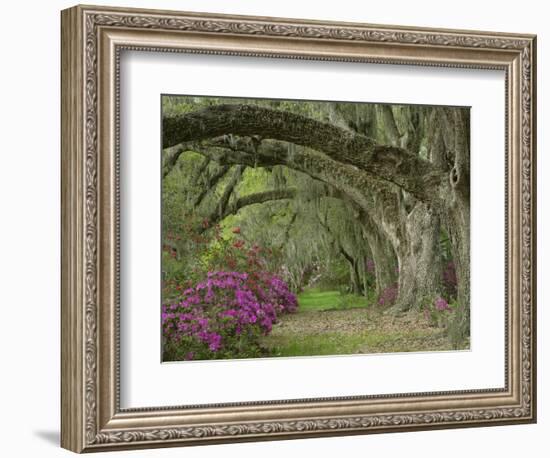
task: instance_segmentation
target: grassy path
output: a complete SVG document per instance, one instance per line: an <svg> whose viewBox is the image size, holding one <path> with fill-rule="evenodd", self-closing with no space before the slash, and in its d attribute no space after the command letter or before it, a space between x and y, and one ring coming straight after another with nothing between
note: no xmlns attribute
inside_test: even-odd
<svg viewBox="0 0 550 458"><path fill-rule="evenodd" d="M313 289L298 295L299 307L300 312L344 309L362 307L366 307L368 304L365 298L360 296L356 296L349 294L343 295L338 291L321 291Z"/></svg>
<svg viewBox="0 0 550 458"><path fill-rule="evenodd" d="M419 351L452 350L451 346L441 329L430 327L421 314L410 314L398 317L387 314L378 309L370 307L362 297L347 295L343 296L337 291L320 292L313 290L299 296L299 308L296 313L282 317L280 322L274 326L272 333L264 338L262 343L273 356L302 356L348 354L381 353Z"/></svg>

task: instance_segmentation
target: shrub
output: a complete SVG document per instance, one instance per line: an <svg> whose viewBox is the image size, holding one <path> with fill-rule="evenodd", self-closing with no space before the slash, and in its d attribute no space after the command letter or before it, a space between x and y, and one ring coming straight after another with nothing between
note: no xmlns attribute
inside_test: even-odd
<svg viewBox="0 0 550 458"><path fill-rule="evenodd" d="M288 289L287 285L277 277L266 273L250 275L244 272L208 272L207 279L184 291L179 302L162 305L163 352L165 360L216 359L257 356L261 354L258 337L269 333L277 319L277 314L293 312L297 306L296 298Z"/></svg>
<svg viewBox="0 0 550 458"><path fill-rule="evenodd" d="M296 311L298 304L295 294L291 292L287 284L279 276L266 272L253 272L248 275L247 285L257 296L261 302L269 303L274 305L276 313L291 313Z"/></svg>

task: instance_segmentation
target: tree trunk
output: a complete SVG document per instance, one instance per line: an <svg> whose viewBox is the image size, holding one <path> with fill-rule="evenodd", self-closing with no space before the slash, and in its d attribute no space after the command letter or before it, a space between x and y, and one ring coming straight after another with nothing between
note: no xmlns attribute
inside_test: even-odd
<svg viewBox="0 0 550 458"><path fill-rule="evenodd" d="M470 216L469 199L457 196L454 203L453 207L447 211L446 222L446 226L451 242L451 247L457 278L457 292L458 312L456 315L457 322L452 324L458 341L468 336L470 331Z"/></svg>
<svg viewBox="0 0 550 458"><path fill-rule="evenodd" d="M372 254L372 258L374 262L376 283L376 292L378 296L387 288L392 287L397 281L397 259L393 248L387 238L373 221L369 215L363 214L361 219L365 229L365 236Z"/></svg>
<svg viewBox="0 0 550 458"><path fill-rule="evenodd" d="M467 110L451 111L447 109L447 119L451 126L454 133L454 141L452 145L455 153L453 167L450 172L448 179L452 188L446 199L445 215L446 225L450 238L454 262L458 281L457 290L458 312L455 316L456 321L452 326L452 340L458 342L469 335L470 329L470 162L469 140L470 136L469 114Z"/></svg>
<svg viewBox="0 0 550 458"><path fill-rule="evenodd" d="M348 253L341 246L340 252L343 256L349 263L350 279L351 292L355 294L362 294L363 292L362 284L363 284L360 273L358 268L358 264L357 260L352 255Z"/></svg>
<svg viewBox="0 0 550 458"><path fill-rule="evenodd" d="M427 300L433 300L435 295L440 293L442 269L442 264L439 247L440 229L439 217L424 204L417 203L406 217L405 224L405 239L398 249L399 269L399 278L398 297L394 309L399 312L407 311L419 307Z"/></svg>

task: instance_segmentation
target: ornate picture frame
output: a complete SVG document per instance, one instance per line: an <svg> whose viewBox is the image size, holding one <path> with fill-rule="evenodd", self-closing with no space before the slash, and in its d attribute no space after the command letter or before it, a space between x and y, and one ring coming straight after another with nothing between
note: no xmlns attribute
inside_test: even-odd
<svg viewBox="0 0 550 458"><path fill-rule="evenodd" d="M62 11L62 250L61 359L62 363L61 446L76 452L83 452L260 440L267 440L536 422L536 36L528 35L359 24L87 6L78 6ZM317 60L495 70L505 72L506 221L505 226L505 387L496 389L350 396L271 401L126 409L120 407L119 290L120 273L119 230L119 191L120 55L124 50Z"/></svg>

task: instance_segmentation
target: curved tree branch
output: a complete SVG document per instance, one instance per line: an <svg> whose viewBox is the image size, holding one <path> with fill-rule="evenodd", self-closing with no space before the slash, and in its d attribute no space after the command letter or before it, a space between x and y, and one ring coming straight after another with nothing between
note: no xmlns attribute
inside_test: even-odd
<svg viewBox="0 0 550 458"><path fill-rule="evenodd" d="M197 232L202 232L209 226L211 226L222 219L226 213L228 208L229 200L241 178L242 174L246 167L243 165L237 165L233 171L233 173L222 194L215 208L206 218L208 225L200 225Z"/></svg>
<svg viewBox="0 0 550 458"><path fill-rule="evenodd" d="M228 216L237 214L239 210L248 206L256 204L260 204L272 201L290 199L294 198L296 196L297 192L296 188L286 188L259 192L246 195L238 198L231 203L226 205L222 212L216 211L212 212L209 218L209 226L217 224ZM205 229L201 226L200 233ZM220 204L216 207L219 208Z"/></svg>
<svg viewBox="0 0 550 458"><path fill-rule="evenodd" d="M215 188L219 181L226 175L230 168L229 164L221 166L211 174L207 177L205 185L201 189L199 193L194 200L193 205L195 207L199 206L202 202L208 193ZM203 156L206 158L210 161L210 157L209 159L208 156Z"/></svg>
<svg viewBox="0 0 550 458"><path fill-rule="evenodd" d="M297 195L297 189L293 187L287 188L263 191L246 195L238 198L228 208L225 216L236 213L241 209L247 206L255 204L261 204L269 201L291 199Z"/></svg>
<svg viewBox="0 0 550 458"><path fill-rule="evenodd" d="M386 182L377 180L355 167L343 164L315 151L300 147L290 148L287 143L271 140L264 140L258 145L251 146L249 140L245 138L234 138L230 141L225 138L218 138L208 142L190 142L185 144L179 149L183 152L191 150L209 157L220 164L227 166L238 164L267 167L277 165L284 165L294 170L305 173L318 180L345 194L367 212L373 212L373 205L383 202L384 208L395 193Z"/></svg>
<svg viewBox="0 0 550 458"><path fill-rule="evenodd" d="M163 144L165 148L184 142L203 140L230 134L244 136L253 136L284 141L316 150L325 154L336 161L352 165L375 177L393 183L407 191L423 202L432 202L439 194L439 189L434 189L447 184L447 174L429 162L400 148L392 146L379 146L371 139L336 126L293 113L248 105L217 105L181 115L163 118Z"/></svg>
<svg viewBox="0 0 550 458"><path fill-rule="evenodd" d="M196 172L194 173L193 177L191 177L190 181L190 185L192 186L196 186L199 182L199 180L201 176L207 169L211 161L208 157L203 157L203 160L199 165Z"/></svg>
<svg viewBox="0 0 550 458"><path fill-rule="evenodd" d="M165 178L172 170L176 164L181 154L186 151L184 144L179 144L163 150L162 159L162 177Z"/></svg>

